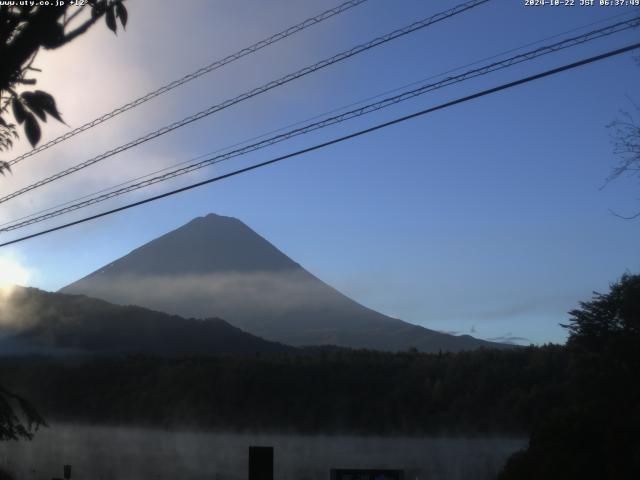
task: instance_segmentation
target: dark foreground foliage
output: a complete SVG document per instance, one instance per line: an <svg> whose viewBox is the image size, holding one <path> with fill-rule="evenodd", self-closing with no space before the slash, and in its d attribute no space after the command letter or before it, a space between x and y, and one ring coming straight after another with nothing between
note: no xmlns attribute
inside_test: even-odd
<svg viewBox="0 0 640 480"><path fill-rule="evenodd" d="M563 404L564 385L568 363L563 347L548 346L500 351L489 350L455 354L386 353L361 351L315 349L306 354L269 357L201 357L174 359L131 357L121 359L65 360L38 359L4 360L0 363L2 381L32 399L45 417L51 421L144 425L160 427L186 426L198 428L269 430L326 433L345 431L378 434L457 433L524 433L545 413Z"/></svg>
<svg viewBox="0 0 640 480"><path fill-rule="evenodd" d="M5 470L1 468L0 469L0 480L15 480L12 474Z"/></svg>
<svg viewBox="0 0 640 480"><path fill-rule="evenodd" d="M40 427L47 426L44 420L28 400L19 395L0 386L0 441L25 439L30 440L34 434ZM0 480L2 480L2 472L0 469Z"/></svg>
<svg viewBox="0 0 640 480"><path fill-rule="evenodd" d="M640 478L640 275L624 275L620 281L612 286L608 294L594 294L592 301L581 303L580 308L570 312L570 323L566 326L570 332L567 350L569 365L566 389L566 402L562 408L549 412L534 424L528 449L512 457L501 476L501 480L556 479L594 479L628 480Z"/></svg>

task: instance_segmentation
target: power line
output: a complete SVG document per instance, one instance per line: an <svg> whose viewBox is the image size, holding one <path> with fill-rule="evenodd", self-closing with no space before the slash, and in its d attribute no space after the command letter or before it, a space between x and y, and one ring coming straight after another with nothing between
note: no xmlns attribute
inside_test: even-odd
<svg viewBox="0 0 640 480"><path fill-rule="evenodd" d="M317 24L363 3L368 0L350 0L330 9L247 47L188 74L111 111L41 145L9 161L9 165L13 165L19 162L100 124L169 91L244 57Z"/></svg>
<svg viewBox="0 0 640 480"><path fill-rule="evenodd" d="M573 69L640 48L640 42L634 44L568 64L491 88L404 116L343 136L303 149L221 175L155 196L110 210L25 236L0 244L0 247L7 246L83 223L119 212L209 184L263 167L275 164L284 160L327 147L348 140L446 108L524 84L569 70Z"/></svg>
<svg viewBox="0 0 640 480"><path fill-rule="evenodd" d="M16 197L88 167L105 159L163 135L181 127L206 117L241 102L336 63L371 49L449 18L487 2L491 0L471 0L402 28L396 30L333 56L329 58L268 83L219 104L211 106L206 109L136 139L48 177L0 198L0 203L4 203Z"/></svg>
<svg viewBox="0 0 640 480"><path fill-rule="evenodd" d="M178 167L195 162L208 156L216 154L283 131L326 116L402 90L425 82L434 79L477 65L483 62L495 59L531 46L540 44L544 42L618 18L636 13L632 11L627 11L610 16L557 33L481 59L412 82L359 100L304 119L234 143L181 162L148 173L76 198L37 211L0 224L0 228L71 204L90 197L98 195Z"/></svg>
<svg viewBox="0 0 640 480"><path fill-rule="evenodd" d="M19 219L0 226L0 232L7 232L28 226L108 200L200 169L236 157L279 143L288 139L374 112L444 87L484 75L552 53L630 29L640 24L640 16L635 18L620 22L574 37L477 68L458 75L446 78L440 81L422 86L362 107L327 118L241 148L194 163L118 189L107 189L107 193L88 195L82 198L92 197L87 200L67 203L61 208L23 220Z"/></svg>
<svg viewBox="0 0 640 480"><path fill-rule="evenodd" d="M618 18L636 13L632 11L627 11L610 16L560 32L538 40L524 44L452 69L388 90L330 110L258 135L253 136L184 161L174 164L99 190L37 211L0 224L0 228L59 208L118 188L178 167L189 164L201 159L248 143L288 129L361 104L410 87L421 84L429 80L435 79L487 61L499 58L503 56L574 32Z"/></svg>
<svg viewBox="0 0 640 480"><path fill-rule="evenodd" d="M37 211L0 224L0 233L2 227L49 212L80 201L150 177L177 167L192 163L211 155L228 150L288 129L361 104L410 87L421 84L427 81L444 76L487 61L495 59L531 46L538 45L547 41L622 17L633 15L634 11L626 11L568 29L532 42L527 43L475 61L402 85L324 112L248 138L197 156L193 158L171 165L93 192Z"/></svg>

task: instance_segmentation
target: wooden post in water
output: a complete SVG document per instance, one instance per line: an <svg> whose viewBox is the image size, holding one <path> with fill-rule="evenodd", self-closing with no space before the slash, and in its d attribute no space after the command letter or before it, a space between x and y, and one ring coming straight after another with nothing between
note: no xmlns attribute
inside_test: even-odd
<svg viewBox="0 0 640 480"><path fill-rule="evenodd" d="M273 447L255 446L249 446L249 480L273 480L273 467L274 451Z"/></svg>

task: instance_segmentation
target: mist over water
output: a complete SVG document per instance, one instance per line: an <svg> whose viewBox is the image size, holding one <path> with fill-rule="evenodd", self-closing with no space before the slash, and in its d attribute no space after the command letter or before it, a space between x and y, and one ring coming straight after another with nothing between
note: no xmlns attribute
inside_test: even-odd
<svg viewBox="0 0 640 480"><path fill-rule="evenodd" d="M273 446L275 450L274 477L283 480L328 480L330 468L379 468L404 469L408 480L444 480L493 479L511 453L525 447L527 439L498 437L388 437L276 435L272 434L183 432L129 428L54 425L37 433L32 442L3 442L0 446L0 466L14 473L17 478L28 480L45 480L62 476L62 465L72 464L72 479L121 480L208 479L231 480L248 478L248 446L253 445Z"/></svg>

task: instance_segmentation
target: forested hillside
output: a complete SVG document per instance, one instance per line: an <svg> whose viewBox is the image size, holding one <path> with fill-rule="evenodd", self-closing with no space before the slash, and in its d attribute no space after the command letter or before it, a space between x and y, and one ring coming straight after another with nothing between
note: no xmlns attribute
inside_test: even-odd
<svg viewBox="0 0 640 480"><path fill-rule="evenodd" d="M508 350L489 350L455 354L387 353L333 349L316 349L300 354L271 357L198 357L175 359L143 357L81 361L33 359L3 360L0 366L4 384L32 399L46 419L105 424L133 424L163 427L183 426L207 429L215 428L312 432L413 433L434 432L463 433L486 432L525 432L543 413L563 403L563 392L568 364L565 349L559 345Z"/></svg>
<svg viewBox="0 0 640 480"><path fill-rule="evenodd" d="M131 305L122 306L80 295L69 295L48 292L32 288L16 287L7 301L3 302L0 312L0 354L23 354L27 352L45 353L51 355L88 354L101 355L146 354L162 356L205 355L263 354L289 352L295 349L275 342L271 342L247 333L219 318L196 319L179 317Z"/></svg>

